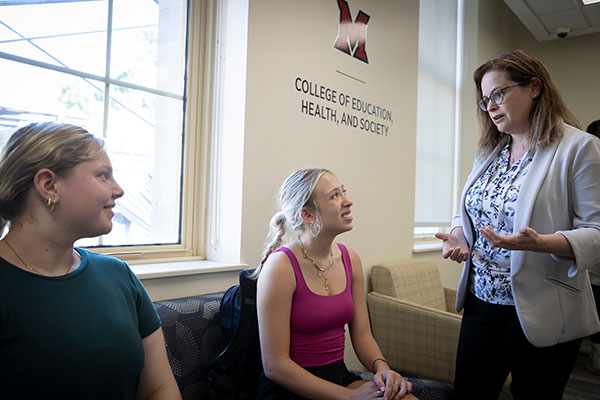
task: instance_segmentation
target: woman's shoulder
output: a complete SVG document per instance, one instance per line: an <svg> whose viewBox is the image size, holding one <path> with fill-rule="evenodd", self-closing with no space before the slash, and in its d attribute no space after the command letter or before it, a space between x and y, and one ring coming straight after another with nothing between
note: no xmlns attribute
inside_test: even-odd
<svg viewBox="0 0 600 400"><path fill-rule="evenodd" d="M76 248L82 258L83 262L87 262L88 266L94 269L100 269L105 273L129 275L131 271L128 265L123 261L111 256L94 252L80 248Z"/></svg>
<svg viewBox="0 0 600 400"><path fill-rule="evenodd" d="M563 151L578 153L583 149L587 149L593 152L597 152L600 151L600 140L593 135L565 123L563 130L563 134L558 147L563 149Z"/></svg>
<svg viewBox="0 0 600 400"><path fill-rule="evenodd" d="M341 252L346 251L350 257L359 257L357 252L354 249L347 245L342 243L337 242L336 244L340 250Z"/></svg>
<svg viewBox="0 0 600 400"><path fill-rule="evenodd" d="M348 255L352 268L353 274L359 269L363 270L362 269L362 264L360 257L356 251L352 248L348 246L341 243L336 243L342 255L344 254L344 252ZM360 266L361 268L357 268L355 267Z"/></svg>
<svg viewBox="0 0 600 400"><path fill-rule="evenodd" d="M261 275L266 272L267 273L274 273L278 274L285 273L293 271L292 266L292 259L295 258L295 255L291 249L287 246L282 246L270 253L264 263L263 268Z"/></svg>
<svg viewBox="0 0 600 400"><path fill-rule="evenodd" d="M126 263L114 257L107 255L90 251L83 248L77 247L76 249L79 254L88 259L90 262L107 264L111 265L115 265L126 266Z"/></svg>
<svg viewBox="0 0 600 400"><path fill-rule="evenodd" d="M285 252L276 250L269 255L262 266L257 285L257 293L265 291L269 293L280 292L285 292L294 293L296 281L294 270L291 261Z"/></svg>
<svg viewBox="0 0 600 400"><path fill-rule="evenodd" d="M564 122L563 129L563 140L574 143L585 143L589 141L593 141L596 137L580 129L565 123Z"/></svg>
<svg viewBox="0 0 600 400"><path fill-rule="evenodd" d="M279 263L290 259L290 253L294 254L293 253L293 242L285 244L274 250L270 253L266 261L274 262Z"/></svg>
<svg viewBox="0 0 600 400"><path fill-rule="evenodd" d="M129 267L127 263L109 255L101 254L80 248L76 248L82 257L82 263L85 263L85 270L82 270L82 275L85 275L86 282L92 282L100 287L110 287L110 290L118 292L139 293L143 292L143 286L139 279Z"/></svg>

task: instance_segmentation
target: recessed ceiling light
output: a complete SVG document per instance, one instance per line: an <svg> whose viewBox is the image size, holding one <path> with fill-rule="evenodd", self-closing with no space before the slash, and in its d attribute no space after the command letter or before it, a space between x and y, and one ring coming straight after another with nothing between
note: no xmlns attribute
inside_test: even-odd
<svg viewBox="0 0 600 400"><path fill-rule="evenodd" d="M589 5L597 3L600 3L600 0L582 0L582 3L585 5Z"/></svg>

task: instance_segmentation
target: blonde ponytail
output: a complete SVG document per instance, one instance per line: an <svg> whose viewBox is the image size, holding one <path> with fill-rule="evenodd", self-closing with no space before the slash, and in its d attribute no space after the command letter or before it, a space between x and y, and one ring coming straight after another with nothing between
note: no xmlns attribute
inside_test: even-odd
<svg viewBox="0 0 600 400"><path fill-rule="evenodd" d="M285 214L280 211L271 218L270 225L270 229L266 239L263 251L261 257L261 261L253 275L253 277L258 277L267 258L273 251L280 247L287 230L286 227L286 221Z"/></svg>

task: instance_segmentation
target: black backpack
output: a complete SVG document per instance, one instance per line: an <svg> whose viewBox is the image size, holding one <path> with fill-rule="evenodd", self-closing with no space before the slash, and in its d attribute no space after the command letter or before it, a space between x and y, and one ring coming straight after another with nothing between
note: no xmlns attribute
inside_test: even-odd
<svg viewBox="0 0 600 400"><path fill-rule="evenodd" d="M258 378L262 370L262 364L258 331L258 326L256 306L256 280L249 277L255 270L246 270L239 273L239 285L231 286L225 293L221 301L219 316L221 329L228 344L207 369L210 397L216 399L256 399Z"/></svg>

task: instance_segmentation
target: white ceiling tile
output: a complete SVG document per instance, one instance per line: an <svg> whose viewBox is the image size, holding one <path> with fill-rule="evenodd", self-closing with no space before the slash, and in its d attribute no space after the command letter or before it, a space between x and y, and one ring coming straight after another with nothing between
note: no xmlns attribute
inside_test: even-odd
<svg viewBox="0 0 600 400"><path fill-rule="evenodd" d="M553 32L558 27L567 27L573 30L580 29L588 27L588 24L579 10L575 9L576 10L571 10L548 14L538 16L549 32Z"/></svg>
<svg viewBox="0 0 600 400"><path fill-rule="evenodd" d="M582 10L592 24L596 26L600 26L600 4L597 4L593 5L582 7Z"/></svg>
<svg viewBox="0 0 600 400"><path fill-rule="evenodd" d="M572 0L526 0L526 2L536 15L540 15L573 9L577 9L577 4Z"/></svg>
<svg viewBox="0 0 600 400"><path fill-rule="evenodd" d="M600 32L600 4L587 6L583 6L579 0L504 0L504 2L515 14L523 24L534 36L539 41L557 39L556 30L557 27L566 27L570 28L569 37L593 33Z"/></svg>

